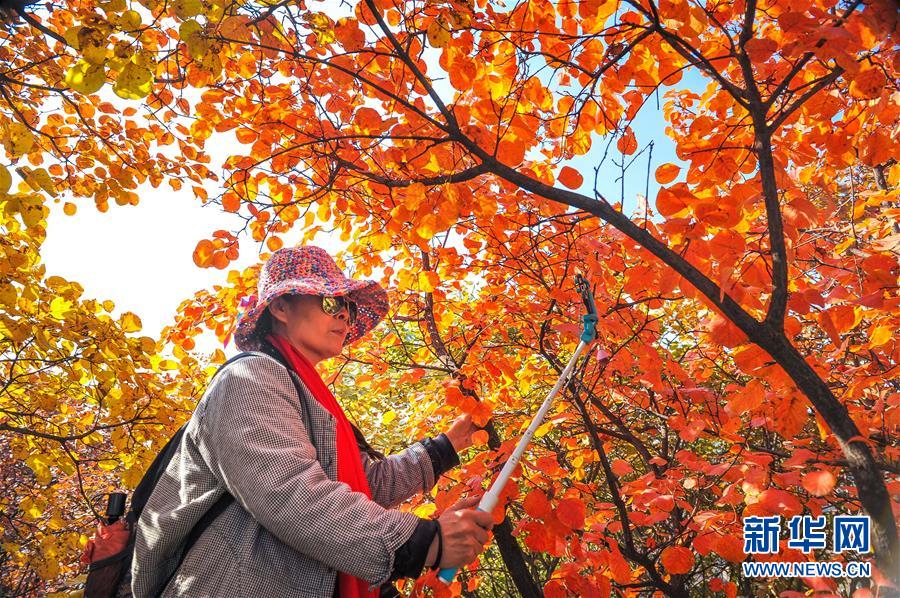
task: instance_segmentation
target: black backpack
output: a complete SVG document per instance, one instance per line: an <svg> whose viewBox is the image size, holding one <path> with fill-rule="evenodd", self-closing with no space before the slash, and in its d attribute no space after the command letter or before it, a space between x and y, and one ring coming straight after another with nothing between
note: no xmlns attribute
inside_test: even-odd
<svg viewBox="0 0 900 598"><path fill-rule="evenodd" d="M152 492L179 446L187 424L186 422L170 439L156 457L133 492L130 507L125 514L126 525L130 531L129 542L123 550L114 555L89 564L84 593L84 598L98 598L131 597L131 567L134 549L135 533L136 524ZM179 558L177 570L190 548L209 526L234 500L233 496L226 492L195 525L187 537ZM251 354L243 351L229 359L214 374L213 379L225 366Z"/></svg>

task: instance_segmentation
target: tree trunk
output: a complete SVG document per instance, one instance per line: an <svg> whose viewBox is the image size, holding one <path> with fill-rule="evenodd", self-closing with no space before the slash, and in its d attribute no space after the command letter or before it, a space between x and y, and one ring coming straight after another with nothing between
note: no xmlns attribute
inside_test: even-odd
<svg viewBox="0 0 900 598"><path fill-rule="evenodd" d="M835 435L842 449L855 482L862 507L871 517L872 542L878 567L895 585L900 586L900 541L892 511L890 498L881 473L870 450L844 405L835 397L831 390L784 335L774 332L762 325L758 333L750 336L751 340L768 352L809 399Z"/></svg>
<svg viewBox="0 0 900 598"><path fill-rule="evenodd" d="M512 524L507 516L501 523L493 528L495 540L507 569L513 580L520 595L525 598L541 598L544 594L533 578L524 558L523 552L512 532Z"/></svg>

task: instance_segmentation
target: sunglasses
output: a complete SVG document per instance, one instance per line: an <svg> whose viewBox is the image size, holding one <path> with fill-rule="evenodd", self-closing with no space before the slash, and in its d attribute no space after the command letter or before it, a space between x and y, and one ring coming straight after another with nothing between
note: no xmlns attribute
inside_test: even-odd
<svg viewBox="0 0 900 598"><path fill-rule="evenodd" d="M349 316L349 323L351 326L355 324L357 317L357 308L356 303L343 296L322 296L322 308L325 313L332 316L337 316L346 306Z"/></svg>

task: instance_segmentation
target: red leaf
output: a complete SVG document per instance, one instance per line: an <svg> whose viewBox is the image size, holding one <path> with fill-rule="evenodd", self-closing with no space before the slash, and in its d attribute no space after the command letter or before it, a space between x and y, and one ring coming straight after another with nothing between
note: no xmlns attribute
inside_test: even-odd
<svg viewBox="0 0 900 598"><path fill-rule="evenodd" d="M620 459L615 459L611 464L611 468L614 474L618 476L622 476L633 472L633 469L627 461Z"/></svg>
<svg viewBox="0 0 900 598"><path fill-rule="evenodd" d="M559 182L570 189L574 190L580 188L583 183L583 176L576 170L568 166L564 166L559 173L558 178Z"/></svg>
<svg viewBox="0 0 900 598"><path fill-rule="evenodd" d="M573 529L583 529L585 517L585 507L583 502L578 499L565 499L559 502L555 513L558 519L564 524Z"/></svg>
<svg viewBox="0 0 900 598"><path fill-rule="evenodd" d="M609 568L614 580L619 584L623 585L631 582L632 576L632 572L631 568L626 560L619 550L617 546L613 544L610 548Z"/></svg>
<svg viewBox="0 0 900 598"><path fill-rule="evenodd" d="M550 514L550 504L546 496L541 490L535 489L530 492L524 500L523 507L528 515L539 520L544 520Z"/></svg>
<svg viewBox="0 0 900 598"><path fill-rule="evenodd" d="M736 563L740 563L747 557L743 550L743 542L738 536L730 535L724 535L717 538L714 543L714 551L727 560Z"/></svg>

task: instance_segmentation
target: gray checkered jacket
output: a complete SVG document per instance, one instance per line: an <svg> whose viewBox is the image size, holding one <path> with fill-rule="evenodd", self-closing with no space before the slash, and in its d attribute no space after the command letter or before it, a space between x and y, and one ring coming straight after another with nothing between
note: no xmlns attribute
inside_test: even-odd
<svg viewBox="0 0 900 598"><path fill-rule="evenodd" d="M227 490L235 499L199 538L163 591L162 596L219 597L332 597L338 569L369 581L373 590L388 580L396 550L410 538L419 520L415 515L390 509L415 494L429 491L436 482L429 452L418 442L398 454L376 461L361 452L373 500L336 480L335 420L312 396L296 375L265 353L255 353L223 368L211 383L196 407L179 447L147 503L137 524L131 586L135 598L155 596L178 565L179 550L193 526ZM302 402L289 376L294 376L304 394Z"/></svg>

